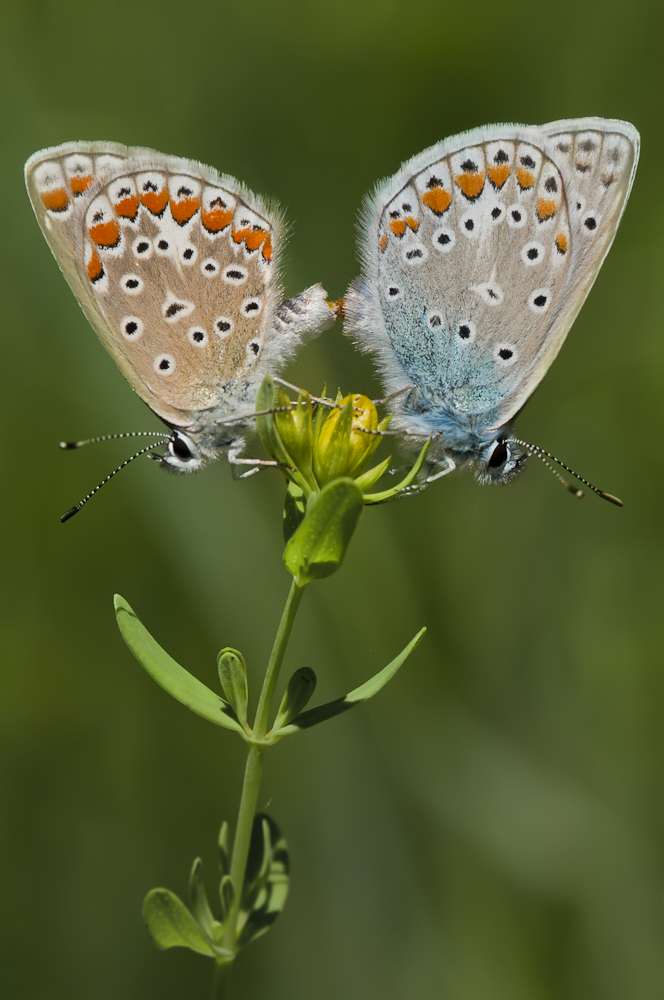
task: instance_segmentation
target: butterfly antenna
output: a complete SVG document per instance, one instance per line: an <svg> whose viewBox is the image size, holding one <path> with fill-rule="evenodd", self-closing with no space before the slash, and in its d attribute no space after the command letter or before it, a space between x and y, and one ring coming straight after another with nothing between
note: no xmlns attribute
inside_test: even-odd
<svg viewBox="0 0 664 1000"><path fill-rule="evenodd" d="M119 472L136 459L153 448L154 443L143 448L127 459L115 469L87 495L79 502L62 515L60 519L62 524L72 517L111 479Z"/></svg>
<svg viewBox="0 0 664 1000"><path fill-rule="evenodd" d="M583 499L584 493L564 478L551 464L548 459L560 466L602 498L622 508L623 503L620 499L596 487L550 453L536 446L519 439L509 437L508 442L525 447L529 453L539 458L573 495Z"/></svg>
<svg viewBox="0 0 664 1000"><path fill-rule="evenodd" d="M74 450L90 444L123 438L146 436L159 437L165 439L169 438L170 434L160 431L153 431L151 432L129 432L98 436L94 438L70 442L60 441L58 447L63 450Z"/></svg>

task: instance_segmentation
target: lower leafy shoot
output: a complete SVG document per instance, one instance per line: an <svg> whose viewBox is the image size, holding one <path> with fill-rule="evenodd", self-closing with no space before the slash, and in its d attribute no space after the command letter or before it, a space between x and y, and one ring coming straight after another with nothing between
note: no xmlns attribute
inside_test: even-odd
<svg viewBox="0 0 664 1000"><path fill-rule="evenodd" d="M294 404L268 375L259 393L257 423L264 445L288 480L284 515L284 565L293 579L264 678L253 723L248 722L249 688L245 660L239 651L227 646L217 656L219 695L175 661L155 640L123 597L114 598L118 625L128 647L150 676L168 693L201 717L240 736L249 745L243 788L232 850L228 846L228 826L224 823L219 838L221 876L217 904L211 905L206 891L201 859L194 861L189 879L189 906L167 888L154 888L144 900L144 918L154 942L160 949L186 948L215 960L215 997L226 998L232 961L242 947L266 933L284 907L290 886L287 844L271 817L256 813L265 751L286 737L304 731L370 699L384 687L418 645L426 629L422 629L390 663L363 684L338 699L309 709L317 678L311 667L298 668L292 675L270 729L278 678L297 610L307 585L330 575L340 568L364 507L387 501L410 489L425 464L428 441L405 478L396 486L382 492L369 493L389 469L389 458L367 470L363 469L380 443L389 419L379 422L375 406L367 397L356 394L335 400L314 400L302 392Z"/></svg>
<svg viewBox="0 0 664 1000"><path fill-rule="evenodd" d="M157 947L164 950L176 947L184 947L222 963L232 961L240 948L266 933L284 907L289 889L289 862L287 844L275 822L265 814L258 814L254 818L244 884L232 947L223 947L234 899L234 889L227 869L228 855L222 850L219 919L215 918L203 883L201 859L196 859L192 867L189 886L190 908L169 890L158 887L147 894L143 910L144 920Z"/></svg>

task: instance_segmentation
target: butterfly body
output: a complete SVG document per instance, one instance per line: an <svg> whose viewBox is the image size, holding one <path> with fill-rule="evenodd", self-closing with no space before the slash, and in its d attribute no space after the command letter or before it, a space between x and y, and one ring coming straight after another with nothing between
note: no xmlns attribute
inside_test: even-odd
<svg viewBox="0 0 664 1000"><path fill-rule="evenodd" d="M151 150L105 142L75 142L37 152L26 164L26 184L37 218L54 255L91 324L131 386L161 420L176 432L162 461L178 471L192 471L232 447L241 448L241 418L253 412L258 388L266 372L278 369L305 338L332 324L335 315L318 285L283 303L278 261L284 237L281 212L233 178L204 165Z"/></svg>
<svg viewBox="0 0 664 1000"><path fill-rule="evenodd" d="M608 252L631 188L639 153L639 135L629 123L600 119L578 119L541 126L495 125L454 136L411 159L365 201L360 243L364 274L351 286L345 300L346 331L365 349L377 355L388 393L400 393L394 400L395 423L408 433L433 436L431 455L441 469L472 463L483 481L503 481L512 477L521 465L517 449L505 443L513 421L554 360Z"/></svg>

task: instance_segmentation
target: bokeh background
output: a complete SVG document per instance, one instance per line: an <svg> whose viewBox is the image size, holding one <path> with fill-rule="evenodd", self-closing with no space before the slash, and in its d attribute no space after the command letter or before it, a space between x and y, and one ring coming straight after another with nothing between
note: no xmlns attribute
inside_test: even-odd
<svg viewBox="0 0 664 1000"><path fill-rule="evenodd" d="M372 703L289 742L270 755L261 800L285 831L292 853L292 894L282 919L237 962L237 996L297 1000L396 1000L405 996L453 1000L660 1000L664 994L663 875L662 453L663 82L663 7L657 0L541 3L378 0L212 2L4 0L0 43L2 362L2 659L0 713L3 997L30 1000L166 1000L209 995L210 962L185 951L157 952L141 924L141 898L155 884L184 893L191 860L202 854L214 893L217 826L236 812L243 761L241 742L187 712L153 684L125 650L112 617L112 593L121 592L172 654L213 687L216 651L227 643L242 649L258 681L289 584L280 562L282 481L269 473L235 484L224 462L197 477L171 478L147 460L137 462L64 527L57 518L128 454L123 442L67 455L56 450L58 439L158 426L100 348L41 237L23 188L22 163L36 149L66 140L107 138L201 159L281 199L294 226L285 277L288 294L318 280L337 298L357 272L353 229L363 192L413 154L448 134L488 122L600 115L632 120L643 133L642 162L619 236L557 362L519 420L519 430L625 500L623 511L590 496L579 504L533 461L517 484L481 489L468 474L449 477L418 498L366 512L342 571L307 592L286 667L314 666L321 700L336 697L382 667L424 623L429 634L400 676ZM288 372L301 385L380 393L372 368L335 329L304 350Z"/></svg>

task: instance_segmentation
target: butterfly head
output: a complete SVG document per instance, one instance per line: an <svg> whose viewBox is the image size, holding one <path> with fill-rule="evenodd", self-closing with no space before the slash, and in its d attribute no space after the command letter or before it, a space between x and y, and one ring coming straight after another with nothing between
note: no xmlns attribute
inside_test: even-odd
<svg viewBox="0 0 664 1000"><path fill-rule="evenodd" d="M513 442L501 435L486 446L479 456L476 475L479 482L483 484L499 484L506 483L514 479L522 469L528 454L520 452Z"/></svg>
<svg viewBox="0 0 664 1000"><path fill-rule="evenodd" d="M174 472L185 473L198 471L204 463L204 456L201 449L190 436L179 430L174 430L167 443L165 455L160 456L160 463L167 468Z"/></svg>

